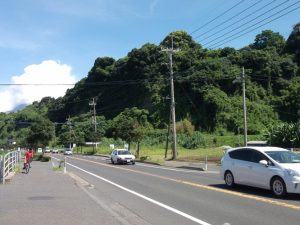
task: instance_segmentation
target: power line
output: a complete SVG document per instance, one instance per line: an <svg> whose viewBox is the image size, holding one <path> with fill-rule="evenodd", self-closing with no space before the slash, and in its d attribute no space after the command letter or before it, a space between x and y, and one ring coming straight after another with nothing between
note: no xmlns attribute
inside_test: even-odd
<svg viewBox="0 0 300 225"><path fill-rule="evenodd" d="M228 19L220 23L207 31L195 37L194 39L196 39L210 32L218 27L219 27L224 24L240 15L246 11L253 7L259 3L263 1L264 0L259 0L253 4L245 9L236 14ZM206 38L203 39L198 42L201 42L203 40L208 39Z"/></svg>
<svg viewBox="0 0 300 225"><path fill-rule="evenodd" d="M39 83L12 83L14 84L8 83L0 83L0 86L73 86L76 84L64 83L49 84Z"/></svg>
<svg viewBox="0 0 300 225"><path fill-rule="evenodd" d="M82 86L101 86L120 85L141 84L156 82L161 80L157 78L144 78L146 79L127 80L110 81L100 82L87 82L82 84ZM0 86L72 86L76 85L76 83L70 84L66 83L56 84L46 84L28 83L17 83L13 84L5 83L0 84Z"/></svg>
<svg viewBox="0 0 300 225"><path fill-rule="evenodd" d="M278 8L286 3L291 0L287 0L277 5L263 13L248 21L247 21L239 26L225 33L202 45L207 45L214 42L219 39L222 38L227 35L239 29L244 27L245 26L270 12ZM285 10L286 8L284 9L279 11L264 19L263 19L256 23L247 27L242 30L237 32L230 36L226 38L225 39L229 38L252 27L268 19L273 16L274 16L279 13ZM297 2L287 7L287 8L291 7L296 4L299 2ZM217 43L219 43L218 41Z"/></svg>
<svg viewBox="0 0 300 225"><path fill-rule="evenodd" d="M238 38L243 36L266 25L286 15L300 8L300 6L299 6L295 8L275 18L259 26L254 28L249 31L246 32L236 37L222 43L218 45L215 45L221 42L219 42L214 44L208 47L209 48L213 47L214 45L214 48L222 46L222 45L227 43ZM296 3L294 4L296 4L300 3L300 1ZM229 39L227 38L223 40Z"/></svg>
<svg viewBox="0 0 300 225"><path fill-rule="evenodd" d="M250 16L251 16L257 13L265 8L270 5L277 1L278 0L272 0L272 1L266 4L258 9L255 10L255 12L251 12L245 16L239 19L238 22L240 22L244 20ZM201 39L199 42L203 41L212 37L221 32L222 32L228 28L233 26L237 24L237 22L233 22L222 29L217 31L214 33L210 35L205 38Z"/></svg>
<svg viewBox="0 0 300 225"><path fill-rule="evenodd" d="M193 33L195 33L201 29L208 25L214 21L218 19L233 9L237 6L241 4L241 3L245 1L246 0L242 0L240 1L236 4L230 8L219 15L206 23L200 27L190 33L191 36Z"/></svg>

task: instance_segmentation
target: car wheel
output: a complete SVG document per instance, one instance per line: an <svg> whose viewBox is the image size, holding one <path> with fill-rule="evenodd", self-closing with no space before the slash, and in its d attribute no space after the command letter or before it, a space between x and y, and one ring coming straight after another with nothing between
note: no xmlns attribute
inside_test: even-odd
<svg viewBox="0 0 300 225"><path fill-rule="evenodd" d="M132 161L132 165L136 164L135 163L135 161Z"/></svg>
<svg viewBox="0 0 300 225"><path fill-rule="evenodd" d="M285 195L286 193L286 187L284 182L282 178L278 177L274 177L271 182L271 189L274 195L278 196L276 197L281 197Z"/></svg>
<svg viewBox="0 0 300 225"><path fill-rule="evenodd" d="M225 182L228 187L232 187L236 184L234 182L234 178L233 174L229 171L227 171L224 176L224 178Z"/></svg>
<svg viewBox="0 0 300 225"><path fill-rule="evenodd" d="M112 160L111 158L111 163L114 164L113 158Z"/></svg>

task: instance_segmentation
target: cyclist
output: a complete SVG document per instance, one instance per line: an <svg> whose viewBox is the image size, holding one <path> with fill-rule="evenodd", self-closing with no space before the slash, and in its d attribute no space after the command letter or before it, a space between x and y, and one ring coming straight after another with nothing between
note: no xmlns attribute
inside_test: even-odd
<svg viewBox="0 0 300 225"><path fill-rule="evenodd" d="M29 168L31 167L30 164L33 154L31 147L30 149L25 152L24 166L23 169L25 169L26 162L27 164L28 162Z"/></svg>

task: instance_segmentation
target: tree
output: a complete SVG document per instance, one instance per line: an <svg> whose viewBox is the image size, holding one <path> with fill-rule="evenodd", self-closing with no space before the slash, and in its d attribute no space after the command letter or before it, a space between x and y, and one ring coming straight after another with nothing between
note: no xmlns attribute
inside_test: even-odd
<svg viewBox="0 0 300 225"><path fill-rule="evenodd" d="M272 30L265 30L261 32L263 33L257 35L255 39L255 42L251 45L250 46L255 49L260 49L258 50L264 49L275 48L278 53L281 53L285 44L285 40L284 37L277 32L273 32Z"/></svg>
<svg viewBox="0 0 300 225"><path fill-rule="evenodd" d="M27 138L27 142L35 148L40 147L46 147L50 141L53 137L54 132L54 128L53 124L50 120L40 117L38 118L37 118L35 122L30 126L29 133Z"/></svg>
<svg viewBox="0 0 300 225"><path fill-rule="evenodd" d="M284 48L284 52L294 55L295 59L296 63L297 61L298 66L300 66L300 22L293 27L293 31L292 32L288 38L286 42L286 44Z"/></svg>
<svg viewBox="0 0 300 225"><path fill-rule="evenodd" d="M266 135L267 138L270 145L283 147L290 148L295 147L299 147L300 145L300 123L298 122L296 123L279 123L271 127L268 131Z"/></svg>
<svg viewBox="0 0 300 225"><path fill-rule="evenodd" d="M126 109L113 119L112 123L112 127L113 133L115 138L120 138L129 143L129 149L130 147L130 143L134 141L138 143L137 153L137 157L139 157L139 145L140 141L146 133L147 131L152 129L151 125L148 121L148 111L143 109L139 109L135 107L130 109L128 108Z"/></svg>
<svg viewBox="0 0 300 225"><path fill-rule="evenodd" d="M296 122L299 120L300 116L300 101L299 97L300 93L300 78L296 77L289 82L287 84L284 88L282 88L280 92L280 96L276 100L276 104L277 108L279 111L280 117L283 121L290 122Z"/></svg>

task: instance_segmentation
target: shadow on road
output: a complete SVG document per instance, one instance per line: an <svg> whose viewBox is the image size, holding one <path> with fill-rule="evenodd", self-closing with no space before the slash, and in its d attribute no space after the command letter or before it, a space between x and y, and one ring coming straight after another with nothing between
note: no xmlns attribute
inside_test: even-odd
<svg viewBox="0 0 300 225"><path fill-rule="evenodd" d="M178 166L180 167L175 167L177 168L184 169L195 170L202 171L206 171L202 168L189 166Z"/></svg>

